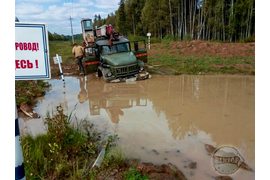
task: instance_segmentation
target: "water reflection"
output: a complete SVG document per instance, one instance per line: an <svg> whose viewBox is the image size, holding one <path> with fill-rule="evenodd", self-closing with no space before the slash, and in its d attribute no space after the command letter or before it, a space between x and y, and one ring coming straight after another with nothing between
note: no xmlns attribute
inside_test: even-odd
<svg viewBox="0 0 270 180"><path fill-rule="evenodd" d="M143 83L137 84L136 82L124 84L123 83L113 84L106 83L100 82L98 83L91 78L87 78L86 83L84 77L79 77L80 87L81 90L78 95L78 99L81 104L88 100L89 104L90 115L100 115L100 110L103 109L106 111L111 121L115 124L119 123L120 117L124 115L124 109L126 109L138 106L147 106L147 93L148 95L147 87L147 83ZM85 88L86 85L86 90Z"/></svg>
<svg viewBox="0 0 270 180"><path fill-rule="evenodd" d="M83 103L88 100L87 90L86 92L85 87L85 77L78 77L79 81L80 89L80 91L77 98L78 98L79 103Z"/></svg>
<svg viewBox="0 0 270 180"><path fill-rule="evenodd" d="M254 86L255 86L253 77L236 77L220 76L206 77L208 78L197 76L180 76L182 77L159 78L157 83L154 79L149 83L148 99L153 102L153 108L158 114L162 111L165 115L168 122L168 126L174 138L180 140L185 138L187 134L197 136L199 130L203 131L211 136L212 142L216 142L217 146L230 145L240 149L241 153L245 153L245 157L253 161L255 157L254 155L255 125L255 110ZM159 88L159 92L155 90Z"/></svg>
<svg viewBox="0 0 270 180"><path fill-rule="evenodd" d="M70 110L77 103L76 113L82 118L88 115L89 119L103 131L106 124L111 125L117 124L119 128L118 133L120 138L119 143L125 145L129 145L128 153L137 148L132 155L136 158L140 157L145 160L160 163L165 163L164 158L180 167L183 167L183 162L178 160L179 156L184 159L191 159L198 162L198 164L208 162L209 158L205 153L203 142L217 147L228 145L234 146L246 160L249 165L254 169L255 155L255 83L254 76L159 76L155 75L152 79L130 83L122 83L112 84L106 83L102 80L92 76L80 77L66 77L67 99ZM52 91L46 95L44 100L40 103L35 111L41 115L45 114L48 104L58 105L60 100L62 88L58 81L52 80ZM212 168L210 163L209 166L197 169L202 173ZM159 152L159 156L148 154L154 149ZM180 150L181 155L175 153L176 149ZM170 153L165 153L165 151L170 151ZM198 174L196 179L200 179Z"/></svg>
<svg viewBox="0 0 270 180"><path fill-rule="evenodd" d="M141 81L130 83L122 83L112 84L97 80L92 77L78 77L80 86L80 91L78 95L78 101L81 103L89 102L89 111L91 116L101 115L101 109L104 109L113 124L119 124L121 117L126 120L129 115L125 116L125 110L141 106L144 107L144 111L154 110L159 118L161 114L165 115L168 127L171 132L174 139L182 140L187 135L197 136L199 129L211 135L212 135L215 142L221 142L220 145L227 144L238 146L243 143L243 137L247 137L252 140L254 139L254 109L255 105L253 96L248 95L254 93L254 83L250 83L249 87L246 86L247 77L231 77L230 80L225 76L216 77L216 76L206 78L201 76L171 76L163 77L161 76L147 81ZM134 108L134 112L138 117L138 119L145 118L143 114L137 114ZM244 129L239 127L246 127Z"/></svg>

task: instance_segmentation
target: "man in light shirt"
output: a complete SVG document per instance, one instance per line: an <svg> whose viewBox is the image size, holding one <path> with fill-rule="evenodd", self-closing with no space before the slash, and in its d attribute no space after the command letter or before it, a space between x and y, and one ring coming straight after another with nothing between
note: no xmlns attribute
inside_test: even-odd
<svg viewBox="0 0 270 180"><path fill-rule="evenodd" d="M82 62L83 56L84 58L84 51L83 47L78 45L75 43L74 42L72 52L74 56L75 57L76 57L78 61L77 63L79 67L81 72L80 75L85 74L84 69Z"/></svg>

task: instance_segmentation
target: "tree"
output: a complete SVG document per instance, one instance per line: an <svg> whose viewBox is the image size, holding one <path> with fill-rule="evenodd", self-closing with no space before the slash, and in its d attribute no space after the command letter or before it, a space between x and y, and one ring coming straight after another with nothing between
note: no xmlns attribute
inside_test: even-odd
<svg viewBox="0 0 270 180"><path fill-rule="evenodd" d="M49 41L53 41L54 40L52 35L53 34L48 31L48 35Z"/></svg>
<svg viewBox="0 0 270 180"><path fill-rule="evenodd" d="M94 23L97 22L98 18L98 17L95 13L94 18Z"/></svg>
<svg viewBox="0 0 270 180"><path fill-rule="evenodd" d="M127 35L126 32L126 20L125 7L124 0L120 0L118 12L117 10L117 18L116 25L118 29L118 31L121 35L122 34L126 36Z"/></svg>
<svg viewBox="0 0 270 180"><path fill-rule="evenodd" d="M109 13L106 20L106 24L109 24L107 25L111 24L114 29L116 25L116 15L114 13L110 13L110 15Z"/></svg>
<svg viewBox="0 0 270 180"><path fill-rule="evenodd" d="M143 31L142 26L141 18L142 10L143 9L145 4L145 0L126 0L125 3L126 24L126 29L128 34L139 35L144 35Z"/></svg>
<svg viewBox="0 0 270 180"><path fill-rule="evenodd" d="M170 19L171 30L171 34L174 35L173 29L172 16L171 4L171 0L169 0L169 4L170 16L169 20Z"/></svg>
<svg viewBox="0 0 270 180"><path fill-rule="evenodd" d="M153 37L160 37L162 38L167 35L178 35L179 39L184 39L186 36L189 39L197 39L210 40L235 41L250 37L255 34L255 0L120 0L118 9L115 13L115 17L110 15L105 19L107 24L115 21L116 25L116 30L125 35L130 34L145 36L147 32L151 32ZM95 16L98 20L98 16Z"/></svg>

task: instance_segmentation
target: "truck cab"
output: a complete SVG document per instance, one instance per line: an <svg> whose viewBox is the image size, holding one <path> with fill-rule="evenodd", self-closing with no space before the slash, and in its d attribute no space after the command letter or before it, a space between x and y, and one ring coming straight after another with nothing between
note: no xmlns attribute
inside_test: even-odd
<svg viewBox="0 0 270 180"><path fill-rule="evenodd" d="M146 79L149 77L149 73L145 70L145 63L147 63L147 54L146 47L144 41L144 47L139 49L138 42L140 41L134 41L134 50L132 51L131 43L128 39L119 36L113 29L110 25L104 25L98 28L93 29L92 20L90 19L83 19L81 20L84 41L85 55L86 53L85 61L86 73L97 72L98 77L103 77L104 80L108 82L115 82L132 81Z"/></svg>

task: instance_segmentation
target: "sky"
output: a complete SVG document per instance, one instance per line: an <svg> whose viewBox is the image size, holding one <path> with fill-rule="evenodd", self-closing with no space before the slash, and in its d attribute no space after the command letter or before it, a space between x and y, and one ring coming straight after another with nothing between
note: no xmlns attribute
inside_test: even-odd
<svg viewBox="0 0 270 180"><path fill-rule="evenodd" d="M48 26L48 30L52 33L62 34L67 35L71 35L71 27L69 18L72 17L73 34L78 34L82 32L80 22L82 18L92 18L93 20L95 13L96 15L100 14L101 18L106 18L108 14L114 12L118 9L118 5L120 0L15 0L15 15L19 20L21 22L30 22L47 23Z"/></svg>

